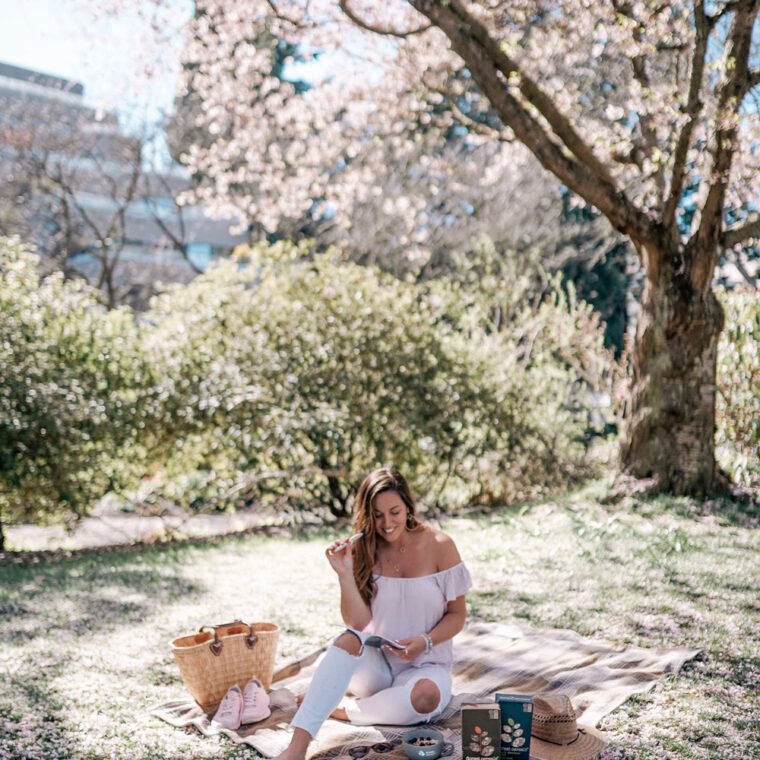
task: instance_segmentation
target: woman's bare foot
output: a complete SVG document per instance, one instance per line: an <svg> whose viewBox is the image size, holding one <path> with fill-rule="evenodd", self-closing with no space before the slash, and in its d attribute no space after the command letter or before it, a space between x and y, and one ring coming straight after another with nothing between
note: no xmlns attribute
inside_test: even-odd
<svg viewBox="0 0 760 760"><path fill-rule="evenodd" d="M295 728L290 744L287 749L272 760L305 760L306 752L309 744L311 740L311 736L304 730L300 728Z"/></svg>

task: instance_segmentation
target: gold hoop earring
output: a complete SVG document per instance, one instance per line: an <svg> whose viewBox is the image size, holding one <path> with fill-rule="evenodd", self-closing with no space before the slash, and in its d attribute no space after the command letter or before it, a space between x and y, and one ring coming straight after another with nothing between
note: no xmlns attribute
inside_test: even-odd
<svg viewBox="0 0 760 760"><path fill-rule="evenodd" d="M412 515L411 511L407 511L406 522L406 526L407 530L411 530L415 526L416 520L414 516Z"/></svg>

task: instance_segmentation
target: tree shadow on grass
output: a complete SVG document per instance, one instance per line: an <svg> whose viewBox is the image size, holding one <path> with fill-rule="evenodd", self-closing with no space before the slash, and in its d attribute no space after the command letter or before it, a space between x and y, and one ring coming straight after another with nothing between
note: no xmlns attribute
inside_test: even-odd
<svg viewBox="0 0 760 760"><path fill-rule="evenodd" d="M0 611L7 613L1 616L0 630L6 643L22 644L60 629L75 634L92 634L104 629L141 623L158 611L162 604L170 605L179 598L207 592L206 586L183 576L181 563L161 562L159 556L137 566L134 554L109 555L23 567L16 566L0 568Z"/></svg>
<svg viewBox="0 0 760 760"><path fill-rule="evenodd" d="M675 497L668 495L659 495L643 499L637 499L638 502L652 508L661 509L691 520L709 517L716 519L722 525L752 529L760 528L760 495L743 499L732 499L724 497L703 500L687 497Z"/></svg>
<svg viewBox="0 0 760 760"><path fill-rule="evenodd" d="M34 661L16 668L13 673L3 680L0 686L0 717L4 725L4 731L0 733L0 757L18 758L37 757L73 758L79 756L73 737L76 733L65 717L66 708L62 700L49 682L60 675L64 666L64 662L40 664Z"/></svg>
<svg viewBox="0 0 760 760"><path fill-rule="evenodd" d="M468 606L472 617L480 618L490 621L514 620L516 619L530 621L532 617L532 609L549 598L549 592L538 595L530 595L508 588L498 590L484 591L469 591L467 597Z"/></svg>
<svg viewBox="0 0 760 760"><path fill-rule="evenodd" d="M67 659L64 655L56 661L49 658L40 664L37 657L29 656L22 662L17 664L12 675L0 680L0 725L4 726L0 734L0 758L28 759L55 758L62 760L96 760L100 758L127 757L137 760L167 760L178 757L174 744L156 746L156 741L147 741L137 732L113 728L119 721L119 707L112 704L107 693L102 694L97 716L88 715L88 725L80 725L72 715L72 708L55 684L56 679L66 676ZM113 740L110 749L99 751L97 742L92 742L92 731L101 732L106 736L115 730L122 730L120 754L113 754ZM170 683L182 682L177 672L167 673ZM85 747L82 742L86 736L90 747ZM162 669L158 664L149 670Z"/></svg>

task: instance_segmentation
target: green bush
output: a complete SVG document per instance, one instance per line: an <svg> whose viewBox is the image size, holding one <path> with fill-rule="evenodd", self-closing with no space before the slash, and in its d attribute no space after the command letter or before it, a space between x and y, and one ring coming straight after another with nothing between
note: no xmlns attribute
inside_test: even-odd
<svg viewBox="0 0 760 760"><path fill-rule="evenodd" d="M458 289L443 281L419 286L340 260L336 251L310 256L306 247L282 243L249 251L245 267L231 261L214 266L188 286L176 287L156 301L148 317L157 327L152 339L156 360L173 369L170 376L198 389L192 408L181 412L188 418L206 414L208 426L192 443L185 442L179 459L214 477L196 477L182 492L174 478L171 496L203 502L212 490L254 500L285 497L309 505L322 504L337 515L346 513L349 497L366 471L384 462L393 462L406 471L419 492L447 507L477 499L487 501L520 498L567 481L583 469L586 414L568 406L568 391L577 381L577 373L535 345L530 358L507 333L486 333L473 319L473 308ZM552 305L567 320L567 303ZM191 491L206 484L200 499ZM180 460L166 466L178 473Z"/></svg>
<svg viewBox="0 0 760 760"><path fill-rule="evenodd" d="M760 292L746 287L728 291L718 291L725 311L726 325L720 339L718 350L716 415L716 456L719 464L737 483L750 488L760 488Z"/></svg>
<svg viewBox="0 0 760 760"><path fill-rule="evenodd" d="M547 276L540 268L537 256L508 250L499 252L488 237L481 237L469 254L453 258L455 268L450 277L450 286L455 288L470 315L469 320L475 327L488 333L496 332L512 343L521 363L540 372L559 368L569 371L560 375L562 388L557 390L565 397L566 405L584 409L598 419L612 423L609 397L624 378L624 364L615 360L613 351L604 348L604 324L592 306L578 298L574 284L557 274Z"/></svg>
<svg viewBox="0 0 760 760"><path fill-rule="evenodd" d="M565 484L588 473L585 461L593 371L604 357L601 330L590 309L554 283L543 301L533 306L513 292L509 328L493 329L487 300L461 282L439 280L422 285L399 281L374 269L348 264L334 251L314 255L307 246L283 243L249 249L242 258L217 264L189 284L171 287L137 320L129 310L105 311L86 287L55 275L39 279L36 256L15 242L0 247L0 427L1 509L3 521L44 520L85 514L97 498L112 489L138 500L168 500L192 509L229 508L250 502L325 508L337 516L350 509L350 497L364 474L381 463L394 463L408 474L417 492L442 507L523 499Z"/></svg>
<svg viewBox="0 0 760 760"><path fill-rule="evenodd" d="M616 362L612 351L604 348L604 327L593 307L577 298L574 286L557 275L540 280L535 269L526 268L523 256L511 251L497 251L490 239L483 237L468 255L455 260L456 268L449 276L448 286L457 294L461 313L460 323L474 332L486 333L501 348L493 353L492 360L501 357L509 373L513 364L529 389L531 403L520 409L520 418L527 432L527 445L519 445L506 462L502 460L496 468L481 467L478 476L484 485L480 501L508 502L552 490L594 473L608 461L612 448L606 446L589 458L589 449L598 441L608 441L617 421L613 402L625 377L622 363ZM554 452L557 458L552 465L550 453Z"/></svg>
<svg viewBox="0 0 760 760"><path fill-rule="evenodd" d="M0 523L21 520L39 522L86 513L94 499L137 474L119 455L123 447L133 439L141 423L141 387L151 383L141 352L132 314L124 310L105 312L87 286L79 282L65 282L59 273L40 279L37 273L38 258L16 241L0 241L0 515Z"/></svg>

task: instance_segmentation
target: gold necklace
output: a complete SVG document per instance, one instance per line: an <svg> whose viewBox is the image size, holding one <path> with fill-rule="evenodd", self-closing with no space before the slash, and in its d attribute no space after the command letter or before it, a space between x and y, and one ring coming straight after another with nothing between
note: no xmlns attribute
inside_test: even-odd
<svg viewBox="0 0 760 760"><path fill-rule="evenodd" d="M399 564L401 560L399 560L399 563L394 563L392 559L389 558L393 569L398 575L401 575L401 568ZM404 554L406 550L406 546L400 546L398 550L400 554Z"/></svg>

